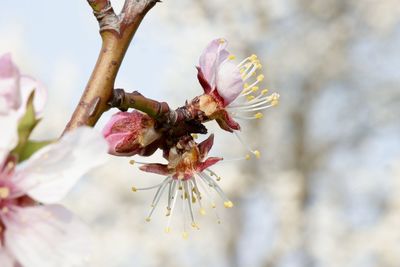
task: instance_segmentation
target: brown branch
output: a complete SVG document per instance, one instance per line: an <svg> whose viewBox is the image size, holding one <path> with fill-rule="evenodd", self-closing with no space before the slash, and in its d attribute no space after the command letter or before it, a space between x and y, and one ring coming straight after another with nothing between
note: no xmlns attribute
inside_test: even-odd
<svg viewBox="0 0 400 267"><path fill-rule="evenodd" d="M167 103L158 101L144 97L143 95L136 91L129 93L126 92L122 89L115 89L112 97L109 103L110 107L118 108L123 111L126 111L130 108L142 111L147 114L158 122L158 129L169 133L170 136L178 137L192 133L207 134L207 129L202 123L206 121L201 120L196 111L193 109L188 108L188 104L175 110L170 109Z"/></svg>
<svg viewBox="0 0 400 267"><path fill-rule="evenodd" d="M89 5L93 8L93 12L99 23L102 40L102 47L96 64L81 98L64 132L68 131L83 125L94 126L103 113L110 108L108 103L113 94L114 82L123 59L133 37L142 20L146 14L158 1L156 0L126 0L120 15L116 15L111 6L110 0L88 0Z"/></svg>
<svg viewBox="0 0 400 267"><path fill-rule="evenodd" d="M176 121L175 116L176 118L175 112L169 108L168 104L164 102L160 102L145 97L137 91L130 93L125 92L123 89L115 89L111 100L109 103L111 107L115 107L123 111L133 108L141 111L147 114L151 117L160 121L168 120L166 117L171 117L170 120Z"/></svg>

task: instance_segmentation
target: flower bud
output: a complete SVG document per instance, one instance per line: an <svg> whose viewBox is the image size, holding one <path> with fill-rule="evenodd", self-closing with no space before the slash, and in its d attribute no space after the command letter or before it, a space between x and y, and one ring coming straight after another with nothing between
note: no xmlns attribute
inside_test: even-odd
<svg viewBox="0 0 400 267"><path fill-rule="evenodd" d="M155 121L147 115L134 110L133 112L121 112L114 114L103 130L103 134L109 145L109 153L118 156L131 156L136 154L143 155L150 155L157 149L156 142L160 137L162 135L154 129Z"/></svg>

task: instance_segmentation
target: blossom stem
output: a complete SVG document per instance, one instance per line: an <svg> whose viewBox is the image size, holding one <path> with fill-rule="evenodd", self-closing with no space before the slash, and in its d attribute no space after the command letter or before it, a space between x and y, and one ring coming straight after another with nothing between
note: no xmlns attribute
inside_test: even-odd
<svg viewBox="0 0 400 267"><path fill-rule="evenodd" d="M171 109L167 103L154 100L145 97L136 91L129 93L126 92L122 89L115 89L112 97L109 103L110 107L114 107L126 112L130 108L142 111L159 122L165 127L168 126L172 129L175 136L181 136L192 133L207 134L207 129L201 123L205 122L198 117L193 110L183 106L175 110Z"/></svg>
<svg viewBox="0 0 400 267"><path fill-rule="evenodd" d="M93 8L93 12L99 23L100 30L100 34L102 38L102 45L97 62L81 98L70 120L65 129L64 133L83 125L94 126L104 112L109 109L108 103L113 93L115 79L123 59L132 39L146 13L159 1L155 0L126 0L121 12L118 16L112 8L110 0L88 0L89 5Z"/></svg>

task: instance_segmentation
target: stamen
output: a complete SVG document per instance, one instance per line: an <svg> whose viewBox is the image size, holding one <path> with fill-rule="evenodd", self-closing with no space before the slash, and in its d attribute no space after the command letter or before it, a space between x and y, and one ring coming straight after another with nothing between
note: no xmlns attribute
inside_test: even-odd
<svg viewBox="0 0 400 267"><path fill-rule="evenodd" d="M203 173L199 173L199 176L209 183L215 190L220 196L224 201L225 202L229 201L229 200L225 194L216 182L213 181L211 177L209 177L206 173L202 172Z"/></svg>
<svg viewBox="0 0 400 267"><path fill-rule="evenodd" d="M159 202L164 191L168 183L170 183L172 179L171 177L167 177L163 184L161 185L157 191L152 203L151 206L152 207L146 220L147 221L149 222L154 211Z"/></svg>
<svg viewBox="0 0 400 267"><path fill-rule="evenodd" d="M175 181L174 191L175 190L173 197L172 205L170 210L170 214L169 215L166 229L169 229L168 233L170 230L170 222L171 224L172 217L174 210L177 198L177 197L179 190L176 185L178 182Z"/></svg>
<svg viewBox="0 0 400 267"><path fill-rule="evenodd" d="M259 112L255 114L255 118L258 119L259 119L263 118L263 114Z"/></svg>
<svg viewBox="0 0 400 267"><path fill-rule="evenodd" d="M205 182L199 175L200 178L199 181L200 186L205 193L206 193L208 201L209 201L213 210L214 216L215 214L216 219L219 224L221 223L221 221L216 208L215 200L214 198L209 190L208 186L205 186L209 183Z"/></svg>
<svg viewBox="0 0 400 267"><path fill-rule="evenodd" d="M166 178L160 183L153 186L140 188L134 187L131 188L132 191L135 192L142 190L147 190L156 188L162 186L165 182L166 181L171 178L169 177Z"/></svg>
<svg viewBox="0 0 400 267"><path fill-rule="evenodd" d="M146 162L140 162L135 160L131 160L130 159L129 164L133 165L138 164L142 165L146 164L150 164Z"/></svg>
<svg viewBox="0 0 400 267"><path fill-rule="evenodd" d="M258 150L254 150L252 149L246 144L245 143L237 131L234 131L234 133L240 142L247 150L253 154L258 158L260 157L260 152Z"/></svg>
<svg viewBox="0 0 400 267"><path fill-rule="evenodd" d="M195 222L193 211L191 200L192 198L192 193L189 189L188 181L186 180L187 181L183 181L185 194L187 194L187 202L191 219L191 223L192 227L197 228L198 228Z"/></svg>

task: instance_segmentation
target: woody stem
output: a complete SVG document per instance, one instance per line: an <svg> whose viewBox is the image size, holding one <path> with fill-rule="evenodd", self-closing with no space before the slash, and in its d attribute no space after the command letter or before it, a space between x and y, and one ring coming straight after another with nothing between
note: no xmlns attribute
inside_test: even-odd
<svg viewBox="0 0 400 267"><path fill-rule="evenodd" d="M64 133L83 125L94 126L104 112L109 109L108 103L113 94L114 82L126 52L134 35L146 13L156 4L157 0L125 0L125 4L120 14L116 15L109 0L87 0L92 9L95 16L99 22L102 45L95 67L80 100L71 118L64 131Z"/></svg>

